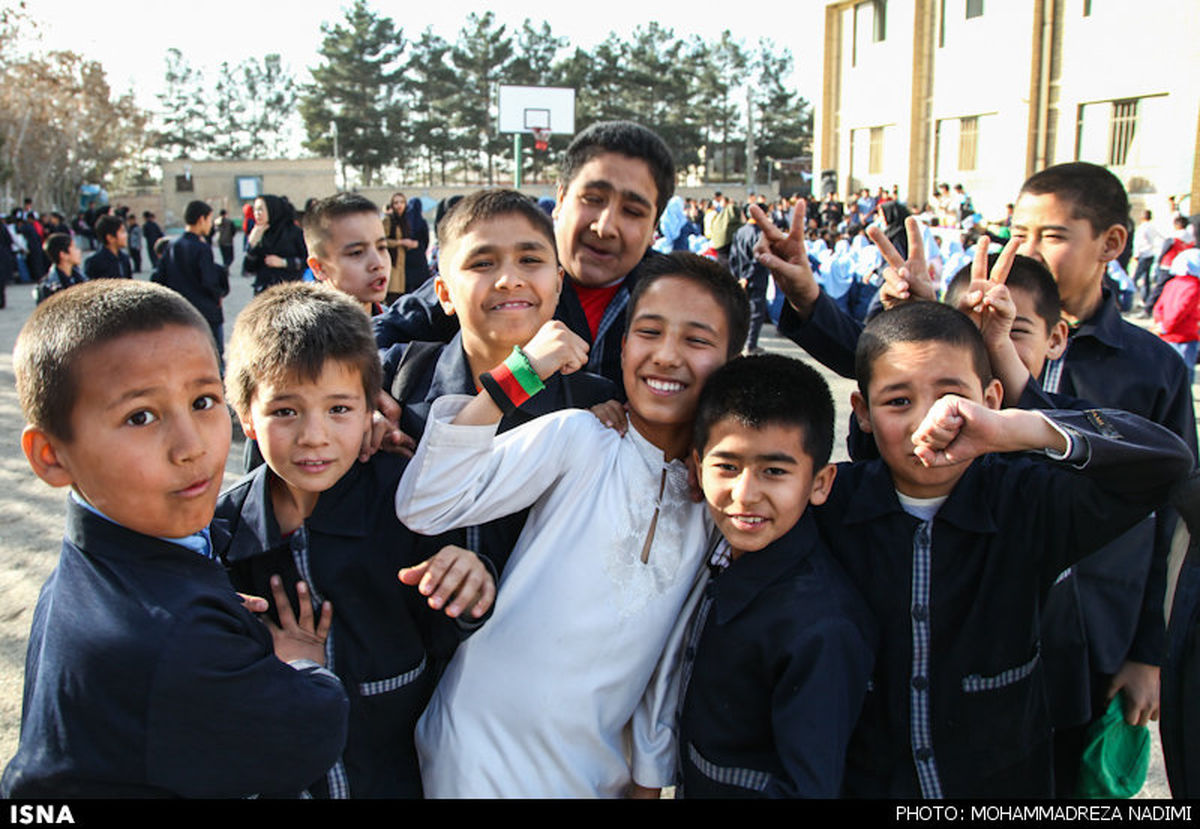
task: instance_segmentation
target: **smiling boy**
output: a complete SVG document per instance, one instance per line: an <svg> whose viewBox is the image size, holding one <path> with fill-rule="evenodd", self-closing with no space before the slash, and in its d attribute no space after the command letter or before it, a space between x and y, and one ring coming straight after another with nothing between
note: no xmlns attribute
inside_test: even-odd
<svg viewBox="0 0 1200 829"><path fill-rule="evenodd" d="M688 638L680 714L678 797L837 797L841 791L847 746L867 690L877 636L874 621L861 598L819 537L809 507L825 503L837 472L828 462L833 440L833 403L826 383L814 369L780 354L736 359L716 371L705 385L696 417L694 459L711 516L724 540L708 561L712 574Z"/></svg>
<svg viewBox="0 0 1200 829"><path fill-rule="evenodd" d="M34 473L53 486L71 486L61 558L39 597L29 640L20 746L0 782L3 797L240 797L296 791L334 761L346 736L346 699L339 680L321 666L329 610L301 614L300 630L289 613L272 632L247 612L215 557L209 529L230 443L231 425L224 402L215 346L205 320L178 294L154 284L88 282L39 304L20 334L14 358L18 391L28 423L21 444ZM302 734L292 727L299 718L310 723Z"/></svg>
<svg viewBox="0 0 1200 829"><path fill-rule="evenodd" d="M650 249L657 222L675 190L675 165L669 149L658 135L641 125L626 121L595 123L575 136L563 157L554 212L555 245L566 276L554 316L591 345L586 369L619 384L621 380L620 351L625 328L627 303L644 267L661 256ZM406 341L448 341L455 332L454 319L446 315L429 281L421 289L400 299L375 322L375 335L381 350Z"/></svg>
<svg viewBox="0 0 1200 829"><path fill-rule="evenodd" d="M842 465L827 503L815 511L822 534L877 617L882 635L874 682L850 747L845 786L847 794L870 797L1045 797L1052 793L1051 728L1039 638L1041 598L1064 567L1093 551L1146 515L1170 484L1192 466L1187 446L1166 430L1115 409L1044 413L1012 409L998 411L1002 391L992 376L982 336L968 317L940 303L918 302L884 312L868 323L858 344L852 404L860 426L875 437L881 460ZM1060 467L1016 452L1040 452L1067 463Z"/></svg>
<svg viewBox="0 0 1200 829"><path fill-rule="evenodd" d="M417 729L423 781L430 796L618 796L631 791L645 795L673 782L676 665L710 524L703 507L691 501L685 466L696 402L705 379L740 349L749 323L745 294L726 270L692 254L674 254L648 266L631 299L622 361L631 427L623 438L587 412L556 411L500 435L495 430L504 410L534 396L555 373L577 371L588 362L588 344L559 321L548 322L525 347L482 376L485 391L473 397L447 396L434 403L426 434L395 496L398 515L418 532L445 531L531 508L501 582L505 598L490 623L456 653Z"/></svg>
<svg viewBox="0 0 1200 829"><path fill-rule="evenodd" d="M471 551L416 536L397 520L390 499L406 463L400 456L377 452L365 463L357 458L371 415L367 402L377 394L381 370L367 318L349 297L326 286L295 282L263 291L238 317L231 340L227 387L246 436L256 439L266 462L220 497L214 522L229 538L219 549L236 587L255 596L273 592L272 615L328 600L338 608L325 647L330 667L344 681L350 701L349 729L344 751L322 778L304 781L308 793L316 797L417 797L422 793L411 733L437 676L461 634L477 627L496 594L489 566ZM274 593L280 577L288 585L303 577L312 593ZM301 733L311 725L299 718L292 725Z"/></svg>

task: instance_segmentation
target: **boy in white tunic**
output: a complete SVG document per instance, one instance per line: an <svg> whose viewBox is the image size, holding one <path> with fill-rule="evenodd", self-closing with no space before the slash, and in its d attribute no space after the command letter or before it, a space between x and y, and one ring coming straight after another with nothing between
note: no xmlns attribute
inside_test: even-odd
<svg viewBox="0 0 1200 829"><path fill-rule="evenodd" d="M457 651L416 730L425 794L432 797L573 797L637 795L657 796L659 787L673 783L676 663L711 527L704 505L691 501L686 465L697 398L707 376L737 352L747 335L749 309L745 294L727 270L703 258L681 252L647 265L632 292L622 361L630 428L622 437L585 411L559 411L496 436L496 425L503 412L529 398L554 372L570 373L586 365L587 344L558 321L548 322L525 348L480 378L484 391L474 397L446 396L434 403L426 434L398 489L397 514L414 532L431 533L483 522L530 507L530 515L500 581L500 595L491 622Z"/></svg>

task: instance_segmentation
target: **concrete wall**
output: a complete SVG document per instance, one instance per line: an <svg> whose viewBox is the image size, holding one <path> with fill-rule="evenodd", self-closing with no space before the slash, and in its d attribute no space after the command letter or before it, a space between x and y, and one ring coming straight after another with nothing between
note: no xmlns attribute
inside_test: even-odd
<svg viewBox="0 0 1200 829"><path fill-rule="evenodd" d="M262 193L287 197L299 209L309 197L322 197L336 193L333 158L291 159L228 161L173 161L163 165L163 212L159 224L170 225L180 224L187 202L196 199L207 201L216 211L223 208L233 213L240 212L243 201L237 197L236 180L238 176L260 176L262 180ZM189 174L194 189L190 192L177 190L177 176Z"/></svg>

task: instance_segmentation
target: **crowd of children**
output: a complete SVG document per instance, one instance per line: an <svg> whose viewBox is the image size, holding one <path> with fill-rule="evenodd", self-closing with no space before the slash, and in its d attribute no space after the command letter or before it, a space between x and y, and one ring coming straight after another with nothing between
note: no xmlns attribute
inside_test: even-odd
<svg viewBox="0 0 1200 829"><path fill-rule="evenodd" d="M650 252L654 227L672 202L674 170L665 146L649 129L618 121L585 129L568 149L553 218L517 191L484 190L457 201L438 221L439 271L417 292L383 308L394 264L379 208L358 194L340 193L306 208L303 231L314 283L265 286L235 320L223 373L216 328L176 291L139 281L87 281L71 289L80 255L68 236L50 243L58 280L21 331L14 357L26 459L40 479L71 490L61 559L39 599L30 635L20 747L0 778L0 797L655 797L673 785L676 797L1071 797L1088 724L1116 694L1131 725L1158 717L1159 664L1168 690L1188 679L1163 625L1167 549L1176 520L1167 496L1196 466L1196 436L1187 371L1175 350L1122 319L1102 276L1125 242L1126 193L1102 167L1059 164L1024 183L1004 251L988 256L986 239L942 289L931 282L921 228L898 206L871 235L884 284L881 307L864 325L836 302L806 250L803 202L787 229L753 206L753 256L786 298L778 329L831 368L855 379L850 462L831 464L835 410L827 384L810 365L781 355L742 355L752 323L747 288L721 263L684 251ZM233 410L259 461L244 479L221 491ZM1181 770L1187 747L1165 731L1169 770ZM1194 593L1194 574L1185 566L1180 596ZM1175 615L1188 624L1196 608L1176 602Z"/></svg>

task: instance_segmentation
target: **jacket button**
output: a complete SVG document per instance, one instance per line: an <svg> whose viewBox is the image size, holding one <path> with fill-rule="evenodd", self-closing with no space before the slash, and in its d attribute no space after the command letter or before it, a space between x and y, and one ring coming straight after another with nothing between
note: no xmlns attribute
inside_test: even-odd
<svg viewBox="0 0 1200 829"><path fill-rule="evenodd" d="M923 622L928 618L928 609L926 605L922 604L914 604L911 609L912 619Z"/></svg>
<svg viewBox="0 0 1200 829"><path fill-rule="evenodd" d="M911 678L911 686L918 691L925 691L928 687L928 680L926 676L918 675Z"/></svg>
<svg viewBox="0 0 1200 829"><path fill-rule="evenodd" d="M933 752L931 748L927 747L924 747L917 749L914 755L916 760L919 762L927 762L933 758Z"/></svg>

